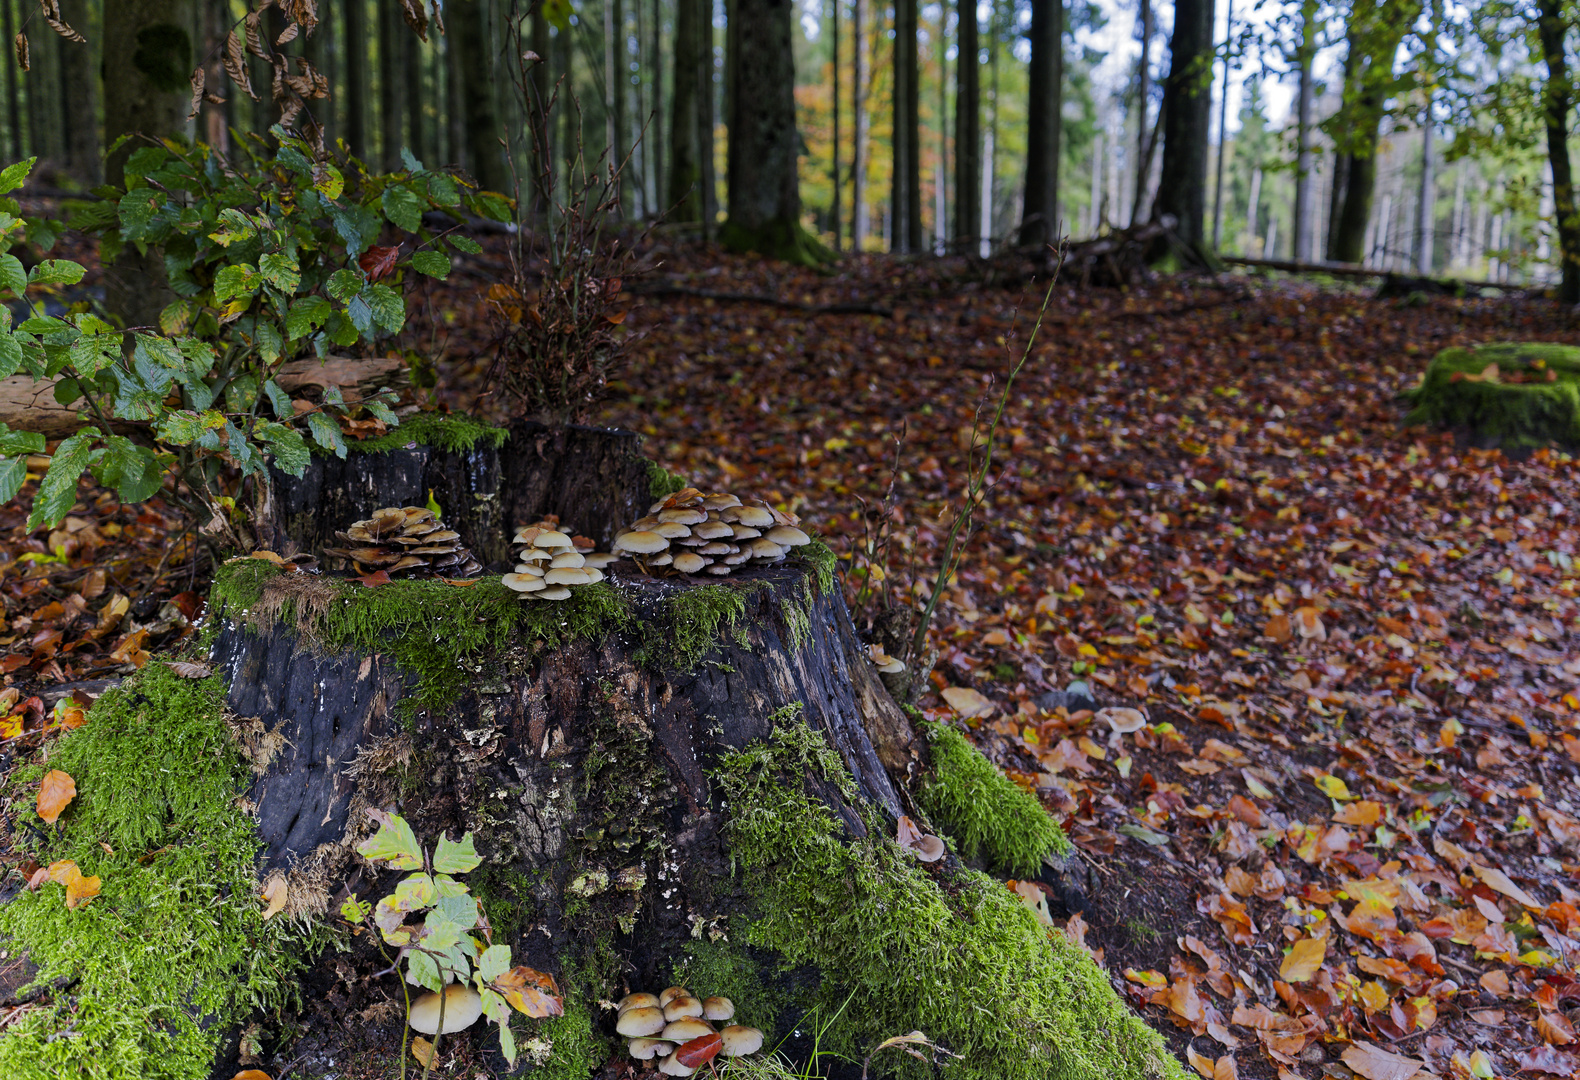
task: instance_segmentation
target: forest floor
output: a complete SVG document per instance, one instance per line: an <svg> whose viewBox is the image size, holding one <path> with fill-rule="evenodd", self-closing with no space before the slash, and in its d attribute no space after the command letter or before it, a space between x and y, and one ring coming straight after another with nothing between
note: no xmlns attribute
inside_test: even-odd
<svg viewBox="0 0 1580 1080"><path fill-rule="evenodd" d="M1124 993L1204 1077L1580 1075L1580 820L1579 473L1572 458L1543 452L1516 464L1495 452L1459 451L1449 435L1401 429L1398 397L1440 347L1511 339L1580 342L1580 321L1548 301L1515 297L1380 301L1357 289L1236 276L1213 280L1166 279L1132 292L1056 287L1034 350L1010 391L979 530L937 608L931 713L969 727L981 748L1061 819L1099 881L1086 915L1054 921L1095 953ZM973 431L991 411L1042 304L1041 286L991 286L962 263L854 257L826 277L679 247L642 280L626 327L640 338L599 420L645 432L649 454L700 486L755 492L792 509L847 557L870 536L892 482L893 550L878 562L894 595L930 586L967 470ZM78 510L56 534L24 532L25 505L0 509L0 650L20 746L49 718L27 696L45 683L111 676L188 632L205 586L187 547L163 545L176 520L156 507L126 508L87 484ZM498 410L477 392L488 365L484 291L504 264L485 253L429 293L410 344L440 355L440 398L457 409ZM1081 678L1109 709L1096 715L1039 708L1037 698ZM854 303L876 314L815 310Z"/></svg>

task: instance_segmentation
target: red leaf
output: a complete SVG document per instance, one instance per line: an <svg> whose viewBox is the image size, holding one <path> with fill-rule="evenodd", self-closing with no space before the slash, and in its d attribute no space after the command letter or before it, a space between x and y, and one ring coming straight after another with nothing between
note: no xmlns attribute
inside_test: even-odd
<svg viewBox="0 0 1580 1080"><path fill-rule="evenodd" d="M399 246L373 246L360 256L358 262L363 271L367 274L370 281L376 281L392 273L400 253Z"/></svg>
<svg viewBox="0 0 1580 1080"><path fill-rule="evenodd" d="M380 569L370 574L359 577L358 579L365 587L372 588L391 583L391 579L388 573L384 570Z"/></svg>
<svg viewBox="0 0 1580 1080"><path fill-rule="evenodd" d="M675 1052L675 1057L678 1064L694 1069L712 1060L722 1049L722 1037L714 1032L691 1040L679 1046Z"/></svg>

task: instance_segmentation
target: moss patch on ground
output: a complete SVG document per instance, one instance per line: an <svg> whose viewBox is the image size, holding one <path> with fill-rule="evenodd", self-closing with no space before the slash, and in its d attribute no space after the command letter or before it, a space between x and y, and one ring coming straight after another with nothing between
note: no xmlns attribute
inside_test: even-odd
<svg viewBox="0 0 1580 1080"><path fill-rule="evenodd" d="M876 826L860 841L844 836L831 811L805 789L804 777L817 772L849 791L852 783L837 755L821 736L801 724L778 729L770 743L757 743L724 759L714 774L733 815L727 827L732 856L755 908L755 920L734 940L778 952L789 966L812 964L825 975L819 1002L828 1016L840 1015L824 1038L834 1049L857 1060L887 1036L918 1029L964 1058L949 1071L960 1080L1009 1080L1182 1078L1184 1073L1158 1036L1122 1003L1090 956L1056 932L1047 931L1002 883L970 870L939 881ZM932 1076L931 1067L896 1055L874 1062L874 1069L915 1077Z"/></svg>
<svg viewBox="0 0 1580 1080"><path fill-rule="evenodd" d="M1420 424L1464 433L1474 446L1499 447L1512 456L1521 456L1541 447L1551 446L1580 451L1580 348L1550 343L1503 343L1470 348L1452 348L1442 351L1429 363L1419 386L1401 396L1411 407L1403 422L1408 425Z"/></svg>
<svg viewBox="0 0 1580 1080"><path fill-rule="evenodd" d="M440 708L453 702L468 679L476 674L483 656L508 644L518 634L550 648L572 639L596 639L629 625L633 617L627 603L609 583L576 588L570 600L557 603L526 603L493 576L460 587L433 580L399 580L370 589L352 581L286 573L263 560L247 559L228 562L217 570L211 592L211 608L232 618L250 618L256 623L287 622L316 646L333 652L350 648L387 654L418 679L410 700L419 708Z"/></svg>
<svg viewBox="0 0 1580 1080"><path fill-rule="evenodd" d="M935 824L954 840L961 855L969 859L981 857L991 869L1010 877L1027 878L1036 877L1047 854L1068 854L1072 848L1063 831L1036 799L1003 774L961 732L945 724L923 724L930 745L932 774L923 780L917 798Z"/></svg>
<svg viewBox="0 0 1580 1080"><path fill-rule="evenodd" d="M152 662L120 689L109 691L92 706L86 726L64 736L50 751L48 763L19 771L9 790L15 816L49 832L35 856L42 863L68 859L102 882L100 896L75 912L65 908L63 887L51 883L0 908L0 935L38 964L40 985L65 976L78 981L47 999L52 1003L20 1015L0 1040L0 1075L12 1080L52 1080L65 1076L109 1080L199 1080L207 1076L221 1034L256 1007L275 1008L296 992L292 981L304 949L301 934L282 917L264 923L253 866L259 843L251 820L237 805L252 778L223 720L224 687L218 678L181 680L164 663ZM79 792L52 830L31 813L38 781L46 767L72 774Z"/></svg>
<svg viewBox="0 0 1580 1080"><path fill-rule="evenodd" d="M419 413L402 419L399 426L374 439L348 442L348 451L356 453L384 453L405 448L413 443L446 452L465 453L481 445L500 448L508 437L508 429L487 425L460 414Z"/></svg>

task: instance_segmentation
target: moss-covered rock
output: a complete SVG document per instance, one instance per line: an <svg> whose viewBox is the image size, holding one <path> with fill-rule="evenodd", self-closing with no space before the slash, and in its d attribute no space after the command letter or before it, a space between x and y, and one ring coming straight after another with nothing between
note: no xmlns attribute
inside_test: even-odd
<svg viewBox="0 0 1580 1080"><path fill-rule="evenodd" d="M1580 348L1552 343L1504 343L1442 350L1429 364L1419 386L1401 396L1411 408L1403 422L1452 430L1474 446L1501 449L1512 457L1521 457L1538 448L1550 446L1572 451L1580 449Z"/></svg>
<svg viewBox="0 0 1580 1080"><path fill-rule="evenodd" d="M814 777L853 792L839 755L811 728L780 726L772 737L724 758L714 775L731 813L726 829L730 852L751 902L752 921L731 935L736 943L774 950L788 967L811 965L824 976L810 1003L828 1022L823 1046L857 1060L886 1037L918 1029L962 1058L950 1071L961 1080L1025 1080L1183 1077L1159 1037L1122 1003L1092 959L1058 932L1048 932L1003 884L973 870L932 873L873 823L864 838L846 836L826 805L807 790ZM932 1075L928 1067L897 1056L873 1067L906 1076Z"/></svg>
<svg viewBox="0 0 1580 1080"><path fill-rule="evenodd" d="M9 782L10 811L19 822L42 826L31 811L38 778L46 767L72 774L79 793L34 855L42 863L71 858L85 875L101 878L101 894L81 909L67 910L59 885L22 893L0 908L0 936L38 965L37 985L64 980L41 1007L21 1013L0 1038L0 1075L10 1080L54 1080L66 1076L110 1080L197 1080L208 1076L216 1048L228 1027L256 1007L273 1008L291 999L306 935L282 915L264 922L253 865L259 843L249 816L239 805L251 776L226 727L223 686L217 677L196 681L179 678L163 663L156 662L94 703L85 726L64 736L50 750L47 763L19 771Z"/></svg>
<svg viewBox="0 0 1580 1080"><path fill-rule="evenodd" d="M944 724L928 724L923 727L931 748L931 774L924 779L918 791L919 800L935 824L954 840L961 855L968 859L982 858L990 869L1011 877L1028 878L1037 876L1046 856L1068 854L1072 848L1063 832L1038 801L1008 778L956 729Z"/></svg>

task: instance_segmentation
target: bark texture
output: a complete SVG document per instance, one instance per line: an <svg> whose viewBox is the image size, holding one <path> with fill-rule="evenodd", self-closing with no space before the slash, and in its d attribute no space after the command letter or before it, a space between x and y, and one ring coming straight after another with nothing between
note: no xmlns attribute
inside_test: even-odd
<svg viewBox="0 0 1580 1080"><path fill-rule="evenodd" d="M678 0L676 8L669 186L670 219L678 222L699 223L704 222L703 156L711 150L711 131L705 134L701 127L701 96L711 91L711 84L703 81L705 35L702 4L697 0ZM732 124L731 161L735 154L735 130ZM732 187L731 202L733 208L734 196Z"/></svg>
<svg viewBox="0 0 1580 1080"><path fill-rule="evenodd" d="M979 38L976 5L970 0L957 4L958 45L955 139L955 244L974 256L979 252L978 236L981 213L981 161L982 141L980 95Z"/></svg>
<svg viewBox="0 0 1580 1080"><path fill-rule="evenodd" d="M917 0L896 0L894 7L894 26L893 157L891 211L893 218L891 248L899 253L915 253L923 250L920 198L920 175L918 19Z"/></svg>
<svg viewBox="0 0 1580 1080"><path fill-rule="evenodd" d="M1566 25L1559 0L1540 0L1538 29L1548 75L1544 93L1544 115L1553 185L1554 211L1558 226L1562 274L1559 297L1566 304L1580 303L1580 220L1576 216L1571 159L1568 144L1568 117L1572 102L1565 47Z"/></svg>
<svg viewBox="0 0 1580 1080"><path fill-rule="evenodd" d="M1063 12L1062 0L1031 0L1028 131L1025 199L1020 244L1040 247L1058 241L1058 199L1062 106L1062 64Z"/></svg>
<svg viewBox="0 0 1580 1080"><path fill-rule="evenodd" d="M1154 213L1174 215L1177 219L1175 232L1185 244L1205 247L1204 230L1210 126L1213 47L1213 0L1179 0L1175 6L1175 20L1171 42L1171 68L1164 87L1163 120L1164 135L1160 185Z"/></svg>

